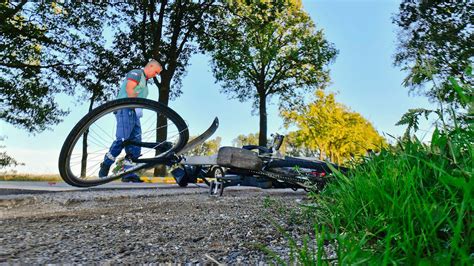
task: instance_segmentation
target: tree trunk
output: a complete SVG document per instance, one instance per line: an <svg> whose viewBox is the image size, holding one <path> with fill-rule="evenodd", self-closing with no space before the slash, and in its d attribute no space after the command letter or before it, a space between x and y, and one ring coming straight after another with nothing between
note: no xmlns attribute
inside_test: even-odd
<svg viewBox="0 0 474 266"><path fill-rule="evenodd" d="M81 178L85 178L87 173L86 174L87 164L87 159L88 155L87 148L88 144L87 142L88 134L89 130L87 129L84 133L83 138L82 149L81 168L81 172L80 174ZM88 112L91 112L93 106L94 100L94 96L92 96L90 100L90 104Z"/></svg>
<svg viewBox="0 0 474 266"><path fill-rule="evenodd" d="M168 106L170 91L170 79L164 72L161 77L162 77L160 85L158 88L159 90L159 94L158 101L164 105ZM157 125L156 140L158 143L167 140L167 119L163 116L158 116L157 119ZM166 165L160 165L154 168L154 176L166 176L167 172L166 171ZM154 155L158 155L157 151Z"/></svg>
<svg viewBox="0 0 474 266"><path fill-rule="evenodd" d="M266 95L263 93L259 93L259 114L260 118L259 125L260 126L259 133L259 146L267 147L267 123L266 102Z"/></svg>

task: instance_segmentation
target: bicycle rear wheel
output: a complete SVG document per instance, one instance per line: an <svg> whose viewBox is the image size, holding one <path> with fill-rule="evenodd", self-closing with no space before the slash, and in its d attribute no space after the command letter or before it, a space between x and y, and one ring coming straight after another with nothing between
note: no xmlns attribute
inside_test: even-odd
<svg viewBox="0 0 474 266"><path fill-rule="evenodd" d="M304 160L303 159L293 158L289 157L282 160L278 160L272 161L267 165L266 170L273 173L284 176L289 177L297 178L306 182L309 182L314 185L319 189L322 189L326 184L330 178L332 174L332 172L325 162Z"/></svg>
<svg viewBox="0 0 474 266"><path fill-rule="evenodd" d="M111 101L94 109L82 118L71 131L65 141L61 150L58 164L60 174L64 181L72 186L85 187L100 185L133 173L155 166L152 162L141 163L141 162L125 165L130 160L125 160L125 156L132 153L139 154L139 159L163 158L178 151L184 147L188 140L189 136L187 125L179 115L170 108L155 101L139 98L129 98ZM118 146L120 154L113 156L115 160L111 166L107 176L99 177L99 171L106 155L110 157L109 152L113 142L116 154ZM124 131L131 131L134 139L126 139L122 137ZM158 131L162 135L166 134L166 138L157 141ZM138 118L136 109L141 109L143 116ZM121 146L114 145L121 142ZM127 123L123 122L125 117ZM158 124L167 126L157 126ZM131 127L126 129L123 127Z"/></svg>

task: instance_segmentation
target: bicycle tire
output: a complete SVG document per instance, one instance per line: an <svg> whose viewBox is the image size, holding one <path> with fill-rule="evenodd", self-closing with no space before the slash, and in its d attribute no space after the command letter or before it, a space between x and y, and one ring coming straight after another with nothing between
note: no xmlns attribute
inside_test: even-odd
<svg viewBox="0 0 474 266"><path fill-rule="evenodd" d="M325 186L328 180L332 173L331 169L328 167L326 162L318 161L312 161L301 159L288 157L281 160L276 160L269 162L265 169L268 171L280 175L284 175L290 177L306 177L314 184L320 189ZM334 165L336 168L338 166Z"/></svg>
<svg viewBox="0 0 474 266"><path fill-rule="evenodd" d="M111 101L97 107L84 116L74 127L68 135L62 147L59 158L58 164L60 175L64 181L70 185L78 187L89 187L104 184L130 173L129 172L106 178L93 180L86 180L74 174L70 164L72 150L76 147L76 144L86 130L89 131L89 127L103 116L110 115L116 111L123 108L142 108L158 115L162 115L173 123L177 130L177 140L165 154L161 154L154 158L159 158L177 152L185 146L189 138L189 134L186 123L174 110L158 102L141 98L126 98ZM152 167L156 165L152 163L142 163L139 168L132 170L136 172L143 169Z"/></svg>
<svg viewBox="0 0 474 266"><path fill-rule="evenodd" d="M302 159L294 158L290 158L286 158L281 160L275 160L268 163L267 168L268 169L274 168L289 167L296 167L294 166L305 168L317 170L327 172L331 172L330 168L328 167L326 162L320 161L311 161Z"/></svg>

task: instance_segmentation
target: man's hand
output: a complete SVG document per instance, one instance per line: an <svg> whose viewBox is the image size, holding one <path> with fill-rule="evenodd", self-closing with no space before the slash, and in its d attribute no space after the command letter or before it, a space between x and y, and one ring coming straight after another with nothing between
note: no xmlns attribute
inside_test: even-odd
<svg viewBox="0 0 474 266"><path fill-rule="evenodd" d="M135 108L135 111L138 118L141 118L143 115L143 109L141 108Z"/></svg>
<svg viewBox="0 0 474 266"><path fill-rule="evenodd" d="M136 81L132 80L128 80L126 86L126 92L128 97L133 98L138 96L138 93L135 92L134 89L138 84Z"/></svg>

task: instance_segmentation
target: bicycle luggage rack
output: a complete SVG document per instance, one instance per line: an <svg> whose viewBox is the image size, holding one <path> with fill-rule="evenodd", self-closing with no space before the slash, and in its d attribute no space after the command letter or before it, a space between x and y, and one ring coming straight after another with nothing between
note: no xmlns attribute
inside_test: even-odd
<svg viewBox="0 0 474 266"><path fill-rule="evenodd" d="M288 183L276 183L268 178L260 177L259 173L262 168L262 162L255 152L234 147L222 147L217 154L209 156L194 156L184 157L180 163L182 168L177 168L171 172L179 186L185 187L190 183L196 183L198 178L202 180L209 186L209 195L214 196L222 196L224 188L234 186L244 186L257 187L265 189L270 188L288 188ZM216 172L219 172L219 176L216 176ZM216 179L210 181L207 178ZM252 175L249 171L253 171Z"/></svg>

